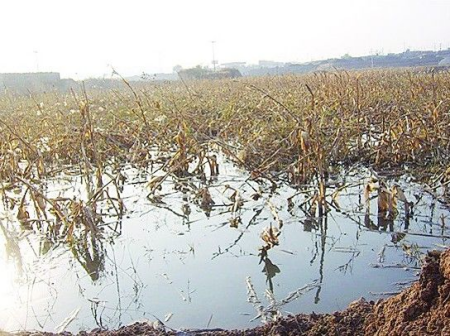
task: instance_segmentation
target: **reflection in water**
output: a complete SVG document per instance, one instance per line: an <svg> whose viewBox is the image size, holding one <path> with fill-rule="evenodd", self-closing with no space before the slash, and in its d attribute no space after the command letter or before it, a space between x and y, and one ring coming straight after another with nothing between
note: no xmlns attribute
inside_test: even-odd
<svg viewBox="0 0 450 336"><path fill-rule="evenodd" d="M258 209L254 209L254 214L250 220L249 221L244 230L241 231L236 239L228 246L224 249L223 250L219 248L219 252L214 252L212 258L213 259L217 258L219 256L230 252L233 248L237 246L238 244L244 236L245 232L252 226L256 225L257 223L258 218L262 212L264 208L260 208ZM262 253L262 247L259 252ZM260 262L260 264L262 260L261 258Z"/></svg>
<svg viewBox="0 0 450 336"><path fill-rule="evenodd" d="M264 272L266 276L266 282L267 282L269 286L269 290L273 293L273 283L272 279L276 276L276 274L280 273L280 270L278 266L272 263L272 262L266 255L263 259L264 265L262 272Z"/></svg>
<svg viewBox="0 0 450 336"><path fill-rule="evenodd" d="M124 189L119 178L106 174L110 178L105 184L101 181L97 183L95 178L82 178L78 188L83 189L87 194L87 200L79 199L80 195L73 197L61 197L59 191L51 191L49 187L35 186L32 182L18 177L22 185L17 187L16 193L3 193L2 198L4 206L11 202L11 209L17 205L17 218L20 223L21 230L28 233L33 232L40 237L39 241L38 254L43 257L59 245L64 244L71 250L75 258L86 271L93 281L98 280L105 268L105 249L102 241L107 237L103 235L105 228L113 235L120 235L123 215L125 208L119 192ZM22 271L22 261L18 243L8 232L2 223L0 223L6 242L7 257L12 256L18 264L17 270ZM70 189L76 190L78 184L72 180ZM107 220L115 220L107 224ZM17 275L21 278L21 272Z"/></svg>
<svg viewBox="0 0 450 336"><path fill-rule="evenodd" d="M323 215L318 218L319 225L320 231L320 249L319 272L319 276L318 285L314 301L315 304L319 303L320 299L320 293L322 289L322 285L324 277L324 270L325 252L326 240L327 236L328 222L328 217L326 211Z"/></svg>
<svg viewBox="0 0 450 336"><path fill-rule="evenodd" d="M12 259L15 263L17 272L17 277L20 279L23 275L23 261L20 249L18 240L15 233L10 232L5 228L4 224L0 221L0 226L3 236L5 240L5 244L6 258L8 260Z"/></svg>
<svg viewBox="0 0 450 336"><path fill-rule="evenodd" d="M99 279L101 274L105 269L105 254L106 252L104 248L101 240L93 235L90 235L90 237L85 236L84 238L76 242L71 242L70 245L71 250L75 258L86 271L92 280L95 281Z"/></svg>
<svg viewBox="0 0 450 336"><path fill-rule="evenodd" d="M387 211L380 211L378 214L377 219L378 217L378 229L382 231L387 231L388 226L389 227L389 231L392 232L394 231L394 219L392 215Z"/></svg>
<svg viewBox="0 0 450 336"><path fill-rule="evenodd" d="M229 176L188 176L168 173L164 178L154 179L148 173L139 173L136 183L118 184L116 197L114 184L105 177L100 187L91 179L90 197L82 197L79 189L51 192L44 188L34 188L25 184L17 196L12 195L15 214L22 203L21 220L24 226L39 237L29 244L38 266L45 270L46 264L64 269L51 274L77 273L68 282L80 291L71 296L60 293L68 287L55 287L64 298L54 305L55 296L32 302L25 312L34 314L33 309L39 309L34 327L47 328L41 316L46 312L53 318L67 303L67 296L75 301L71 304L83 306L78 326L110 328L144 317L162 317L172 311L171 326L177 327L189 322L186 311L195 311L196 324L206 323L211 313L204 304L211 298L212 289L221 288L218 301L210 302L218 307L214 314L230 315L241 326L248 322L248 317L236 316L237 306L244 301L234 293L242 289L244 279L248 276L249 301L255 306L258 321L269 321L281 315L286 304L292 312L335 309L334 303L344 306L353 292L364 295L368 286L356 271L354 289L345 288L337 297L332 285L344 280L347 270L366 270L374 251L384 244L386 258L389 262L400 253L414 254L417 248L408 241L410 234L394 231L403 227L413 233L419 225L411 212L396 214L393 199L394 192L385 185L381 194L375 185L371 186L365 203L361 200L363 183L358 176L346 190L345 180L338 191L326 196L325 181L320 188L316 183L295 189L281 184L275 193L271 182L249 180L242 172L223 164L221 172L231 169ZM7 258L16 263L18 269L30 269L26 243L8 226L0 222L0 232L5 237ZM422 217L431 223L441 213L438 207ZM125 208L121 198L122 193L130 217L122 229L122 216ZM56 261L62 256L74 267L68 270ZM444 223L435 228L444 236L447 230ZM370 212L370 203L379 203L378 211ZM308 291L312 291L304 301L294 302ZM351 253L349 261L341 259L342 252ZM242 303L238 312L248 313L246 305ZM213 281L204 275L214 269ZM20 226L14 218L10 221L18 231ZM191 301L191 281L196 291ZM200 310L206 308L208 315L204 318ZM258 280L254 289L250 276ZM217 167L212 163L210 169L216 171ZM432 224L425 224L428 229L432 230ZM60 181L52 186L58 189Z"/></svg>
<svg viewBox="0 0 450 336"><path fill-rule="evenodd" d="M210 217L212 209L212 207L215 203L211 196L211 195L208 188L204 187L199 190L197 194L197 197L200 201L200 206L203 211L208 218Z"/></svg>
<svg viewBox="0 0 450 336"><path fill-rule="evenodd" d="M366 228L373 231L378 229L378 226L374 224L371 218L371 216L369 208L366 208L366 211L364 217L364 223Z"/></svg>
<svg viewBox="0 0 450 336"><path fill-rule="evenodd" d="M298 299L305 294L318 286L317 281L313 281L312 283L305 285L290 293L283 299L277 299L273 291L273 285L270 280L279 272L279 268L268 260L268 258L264 258L269 264L270 271L268 269L266 274L271 273L266 277L270 277L269 284L269 289L264 292L268 304L264 306L259 298L249 275L246 279L248 302L252 304L258 314L250 321L253 321L259 319L264 323L278 320L283 315L281 309L286 305Z"/></svg>

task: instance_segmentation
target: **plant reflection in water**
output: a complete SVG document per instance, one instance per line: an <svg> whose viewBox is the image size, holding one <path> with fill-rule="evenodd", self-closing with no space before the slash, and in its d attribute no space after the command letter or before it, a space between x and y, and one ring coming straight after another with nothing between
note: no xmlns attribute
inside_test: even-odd
<svg viewBox="0 0 450 336"><path fill-rule="evenodd" d="M167 175L154 176L163 173L155 163L154 172L105 172L100 185L93 176L90 180L76 175L69 178L66 184L62 178L43 182L20 177L14 190L4 190L3 209L12 209L13 216L0 222L0 232L7 248L6 256L15 262L16 268L29 272L28 257L22 255L26 239L39 239L36 254L56 262L63 251L70 251L72 271L78 269L89 276L84 277L77 272L75 285L81 298L76 304L89 304L80 311L84 323L102 328L118 327L127 319L154 315L163 320L162 316L173 312L170 322L178 326L186 311L205 308L197 301L208 302L207 292L219 285L233 305L243 299L227 292L226 282L232 282L234 290L245 289L245 277L250 301L257 311L257 320L268 321L285 314L285 310L313 309L330 304L330 287L335 279L341 279L363 260L365 269L372 260L368 259L370 248L385 246L383 263L394 255L397 246L406 263L413 263L418 258L419 246L407 240L413 235L423 234L416 223L424 207L418 207L418 214L412 213L416 206L402 200L401 190L373 180L365 181L359 174L348 182L343 177L337 186L331 186L328 179L293 189L279 181L276 191L272 182L259 177L251 181L243 172L224 164L220 175L211 177L208 168L198 175L191 173L194 161L189 164L189 174L178 169L176 162L165 167ZM364 247L368 237L380 237L386 231L391 231L387 240L380 245ZM35 325L44 325L49 319L40 312ZM440 236L432 238L446 239L446 226L439 223ZM256 293L264 293L267 304L263 305ZM213 285L203 273L210 269ZM329 281L331 271L341 272ZM163 273L170 281L159 282ZM411 222L412 228L404 227L407 220ZM49 316L57 310L48 308ZM205 158L202 167L209 167ZM366 185L371 189L364 196ZM129 221L122 229L122 220ZM220 272L222 279L214 278ZM226 312L235 313L234 307ZM395 200L406 205L400 207ZM21 225L16 225L16 215ZM370 211L376 205L377 212ZM33 310L38 304L31 303ZM206 321L212 314L208 311ZM365 249L366 256L359 252ZM215 320L219 312L214 311Z"/></svg>

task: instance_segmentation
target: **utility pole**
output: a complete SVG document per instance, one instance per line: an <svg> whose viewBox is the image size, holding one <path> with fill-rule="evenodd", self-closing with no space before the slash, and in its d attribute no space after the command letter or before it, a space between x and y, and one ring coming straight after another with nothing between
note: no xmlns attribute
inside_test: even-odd
<svg viewBox="0 0 450 336"><path fill-rule="evenodd" d="M215 45L216 41L211 41L212 47L212 61L214 73L216 71L216 67L217 61L215 59Z"/></svg>
<svg viewBox="0 0 450 336"><path fill-rule="evenodd" d="M371 61L371 68L374 68L373 51L371 48L369 52L370 53Z"/></svg>
<svg viewBox="0 0 450 336"><path fill-rule="evenodd" d="M36 49L34 52L33 50L35 57L35 62L36 68L36 72L39 72L39 63L38 52Z"/></svg>

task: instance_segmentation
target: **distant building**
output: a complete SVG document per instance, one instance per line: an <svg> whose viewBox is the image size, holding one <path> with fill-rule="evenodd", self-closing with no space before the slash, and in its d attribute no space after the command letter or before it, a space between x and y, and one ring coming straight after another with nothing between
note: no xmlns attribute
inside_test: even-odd
<svg viewBox="0 0 450 336"><path fill-rule="evenodd" d="M270 68L281 67L285 65L285 63L281 62L272 61L266 60L260 60L258 63L259 66L262 67Z"/></svg>
<svg viewBox="0 0 450 336"><path fill-rule="evenodd" d="M450 66L450 56L448 57L447 57L441 60L438 65L441 66Z"/></svg>
<svg viewBox="0 0 450 336"><path fill-rule="evenodd" d="M38 73L6 73L0 74L0 88L10 90L18 93L39 92L57 89L58 90L66 90L75 84L75 81L68 79L61 79L60 74L56 72L42 72Z"/></svg>
<svg viewBox="0 0 450 336"><path fill-rule="evenodd" d="M240 67L244 67L246 66L246 62L230 62L228 63L224 63L220 64L220 67L225 68L232 68L239 69Z"/></svg>

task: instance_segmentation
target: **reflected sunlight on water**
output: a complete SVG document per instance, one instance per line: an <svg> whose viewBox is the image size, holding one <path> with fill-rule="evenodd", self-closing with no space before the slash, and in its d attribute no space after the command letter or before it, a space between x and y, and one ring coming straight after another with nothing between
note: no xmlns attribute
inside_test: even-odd
<svg viewBox="0 0 450 336"><path fill-rule="evenodd" d="M314 184L295 189L282 183L274 192L270 183L250 181L247 173L237 168L219 156L220 175L205 181L193 177L183 178L168 177L157 191L149 194L147 182L151 180L149 173L129 167L123 170L126 182L116 190L111 182L107 190L110 195L120 194L125 211L119 211L120 203L112 196L100 201L95 209L90 208L83 181L78 176L55 178L43 187L48 198L57 199L68 207L59 209L78 224L69 232L62 226L47 225L54 214L37 212L29 206L29 220L21 223L13 216L2 216L0 236L0 310L0 328L4 330L32 329L54 331L65 318L77 312L67 330L78 331L101 327L113 328L142 319L166 319L169 327L213 327L240 328L254 326L279 314L306 312L327 312L343 308L350 302L362 296L377 300L383 293L401 290L397 283L413 281L420 266L420 253L427 249L447 245L448 228L440 224L447 211L406 177L396 179L407 200L414 203L414 211L410 213L399 204L395 216L377 214L377 196L372 192L366 200L363 195L369 173L362 169L338 174L330 179L327 211L320 216L314 201L317 188ZM19 200L25 197L23 190L15 196Z"/></svg>

